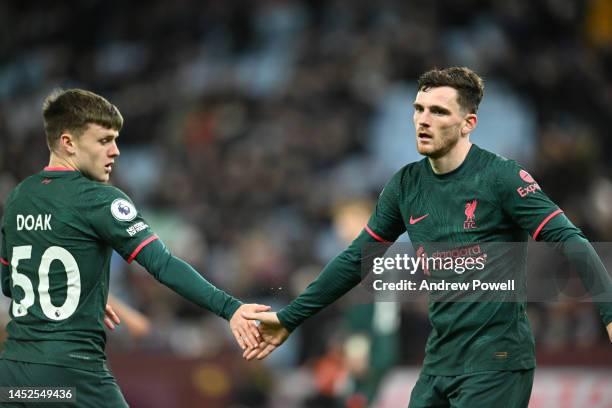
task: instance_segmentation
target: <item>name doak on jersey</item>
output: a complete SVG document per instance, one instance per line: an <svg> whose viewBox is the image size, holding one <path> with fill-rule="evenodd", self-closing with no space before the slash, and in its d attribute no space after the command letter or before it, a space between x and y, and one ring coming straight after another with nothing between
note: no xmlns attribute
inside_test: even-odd
<svg viewBox="0 0 612 408"><path fill-rule="evenodd" d="M48 231L53 230L50 223L52 215L51 214L25 215L21 214L17 214L16 219L17 231L27 230L28 231Z"/></svg>

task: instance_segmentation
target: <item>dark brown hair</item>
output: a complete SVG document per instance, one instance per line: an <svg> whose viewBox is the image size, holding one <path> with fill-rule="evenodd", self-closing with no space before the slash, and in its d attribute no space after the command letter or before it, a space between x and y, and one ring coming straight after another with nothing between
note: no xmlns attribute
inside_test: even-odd
<svg viewBox="0 0 612 408"><path fill-rule="evenodd" d="M47 96L43 104L43 118L48 147L53 150L62 133L69 132L78 138L90 124L96 124L106 128L119 131L123 124L123 119L117 107L104 98L92 92L80 89L73 89L63 90L59 89Z"/></svg>
<svg viewBox="0 0 612 408"><path fill-rule="evenodd" d="M458 93L458 102L461 107L472 113L476 113L483 96L484 90L484 83L481 77L467 67L450 67L443 69L433 69L422 74L418 81L418 91L425 91L432 88L447 86L456 89Z"/></svg>

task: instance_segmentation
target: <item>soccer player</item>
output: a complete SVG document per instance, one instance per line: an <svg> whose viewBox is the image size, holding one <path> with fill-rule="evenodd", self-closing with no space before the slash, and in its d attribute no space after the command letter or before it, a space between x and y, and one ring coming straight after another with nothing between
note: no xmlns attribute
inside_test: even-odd
<svg viewBox="0 0 612 408"><path fill-rule="evenodd" d="M124 120L118 109L101 96L85 90L72 89L53 93L46 98L43 107L44 126L50 153L50 163L44 170L25 179L9 194L1 227L3 236L0 258L2 293L12 299L4 351L0 363L0 387L76 387L76 407L119 407L128 406L106 363L104 323L110 327L118 321L111 307L107 307L109 284L109 263L113 248L129 263L135 260L152 274L159 281L187 299L227 320L238 343L244 349L257 346L259 333L254 323L243 318L240 312L270 310L267 306L242 303L209 283L187 263L173 256L152 230L126 194L107 183L119 153L117 139Z"/></svg>
<svg viewBox="0 0 612 408"><path fill-rule="evenodd" d="M261 321L262 342L258 349L244 353L245 359L264 358L278 346L306 319L333 302L361 281L361 250L367 243L392 242L406 230L413 242L468 243L487 242L526 242L529 233L534 240L552 242L575 264L587 265L589 276L601 282L599 288L609 297L612 292L611 280L595 251L580 231L544 193L528 173L515 162L482 149L470 142L470 134L477 126L477 110L483 95L483 81L476 73L462 66L425 72L419 79L413 117L418 152L426 158L407 165L397 172L386 185L365 228L346 250L331 261L299 297L279 312L250 313L243 316ZM435 302L429 301L429 317L433 328L426 347L426 355L420 376L411 394L409 407L527 407L531 391L535 362L534 342L523 302ZM612 303L598 303L603 321L612 341Z"/></svg>

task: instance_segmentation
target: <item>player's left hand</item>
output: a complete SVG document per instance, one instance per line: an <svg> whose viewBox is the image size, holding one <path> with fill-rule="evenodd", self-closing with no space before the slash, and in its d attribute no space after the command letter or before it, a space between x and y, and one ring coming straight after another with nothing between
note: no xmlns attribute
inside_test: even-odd
<svg viewBox="0 0 612 408"><path fill-rule="evenodd" d="M260 334L256 323L243 317L243 313L253 313L269 311L271 307L266 305L254 304L243 304L235 312L229 322L232 332L237 342L242 349L243 350L250 350L256 348L260 341Z"/></svg>
<svg viewBox="0 0 612 408"><path fill-rule="evenodd" d="M607 331L611 344L612 342L612 322L607 325Z"/></svg>
<svg viewBox="0 0 612 408"><path fill-rule="evenodd" d="M110 304L107 304L105 310L104 324L111 330L115 330L115 325L119 325L121 322L118 316L113 309Z"/></svg>
<svg viewBox="0 0 612 408"><path fill-rule="evenodd" d="M251 350L247 350L243 353L243 357L249 361L256 357L259 361L265 358L270 354L286 340L290 336L290 332L283 326L278 317L276 312L264 312L260 313L245 313L244 317L251 320L259 321L260 323L259 330L264 340L258 345L258 347Z"/></svg>

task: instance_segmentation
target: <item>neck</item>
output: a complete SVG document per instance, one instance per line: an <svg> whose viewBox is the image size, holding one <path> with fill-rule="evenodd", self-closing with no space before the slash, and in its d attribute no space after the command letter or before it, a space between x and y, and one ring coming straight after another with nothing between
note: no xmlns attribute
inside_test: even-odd
<svg viewBox="0 0 612 408"><path fill-rule="evenodd" d="M66 168L74 170L78 170L77 166L76 165L73 161L68 158L60 156L53 152L51 152L48 167L57 167Z"/></svg>
<svg viewBox="0 0 612 408"><path fill-rule="evenodd" d="M464 141L459 141L448 153L441 157L435 158L428 157L428 159L434 173L438 175L448 173L458 168L464 161L468 154L472 144L468 139Z"/></svg>

